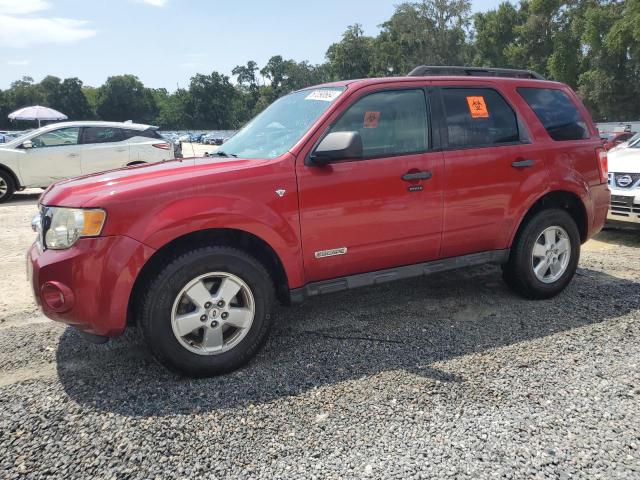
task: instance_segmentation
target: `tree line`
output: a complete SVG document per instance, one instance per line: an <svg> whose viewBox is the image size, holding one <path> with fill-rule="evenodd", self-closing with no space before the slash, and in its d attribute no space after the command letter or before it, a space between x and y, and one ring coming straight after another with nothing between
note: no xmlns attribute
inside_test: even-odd
<svg viewBox="0 0 640 480"><path fill-rule="evenodd" d="M328 47L324 64L314 64L273 56L261 67L254 60L235 67L232 72L234 79L215 71L210 74L197 74L191 78L188 88L180 88L175 91L148 88L134 75L111 76L100 88L86 86L77 78L61 79L50 75L37 84L28 76L12 83L9 89L0 92L0 128L9 128L8 113L20 107L38 104L52 107L65 113L71 119L131 120L158 125L164 129L236 129L280 96L297 89L334 80L386 76L405 75L417 65L465 65L530 69L571 86L578 92L597 121L627 121L640 119L640 0L523 0L517 5L506 2L489 11L472 14L470 0L422 0L399 4L390 19L383 23L377 36L366 36L359 24L350 25L337 42Z"/></svg>

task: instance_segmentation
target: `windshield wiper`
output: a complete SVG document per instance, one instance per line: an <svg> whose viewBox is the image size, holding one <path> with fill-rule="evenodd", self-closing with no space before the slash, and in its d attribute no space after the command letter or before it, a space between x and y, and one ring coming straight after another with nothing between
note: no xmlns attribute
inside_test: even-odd
<svg viewBox="0 0 640 480"><path fill-rule="evenodd" d="M227 154L226 152L219 150L218 151L213 153L214 154L210 154L210 156L229 157L230 156L237 158L237 155L235 154Z"/></svg>

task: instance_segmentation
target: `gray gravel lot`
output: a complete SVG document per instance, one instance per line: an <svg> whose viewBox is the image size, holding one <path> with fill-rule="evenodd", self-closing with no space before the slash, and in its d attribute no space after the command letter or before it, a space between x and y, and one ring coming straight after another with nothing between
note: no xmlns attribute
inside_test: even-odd
<svg viewBox="0 0 640 480"><path fill-rule="evenodd" d="M585 246L577 278L561 296L549 301L535 302L519 299L504 287L497 267L486 266L312 299L301 306L280 310L273 334L258 358L245 368L225 377L203 380L185 380L169 374L149 358L134 332L100 347L82 342L71 328L43 320L30 303L10 312L0 311L0 478L367 478L536 478L640 479L640 233L607 231ZM29 217L35 200L16 201L16 218ZM19 289L25 288L24 273L12 270L2 275ZM0 210L1 228L25 234L28 225L6 225L7 210ZM5 305L11 305L12 290L0 290ZM3 244L0 253L16 246Z"/></svg>

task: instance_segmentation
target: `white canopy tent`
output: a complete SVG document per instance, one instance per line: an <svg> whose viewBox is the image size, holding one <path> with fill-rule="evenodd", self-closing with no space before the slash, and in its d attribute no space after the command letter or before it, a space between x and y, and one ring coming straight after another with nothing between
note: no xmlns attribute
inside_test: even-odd
<svg viewBox="0 0 640 480"><path fill-rule="evenodd" d="M8 118L12 120L38 120L38 127L40 127L42 121L66 120L68 117L64 114L53 109L46 107L36 105L36 106L25 107L9 114Z"/></svg>

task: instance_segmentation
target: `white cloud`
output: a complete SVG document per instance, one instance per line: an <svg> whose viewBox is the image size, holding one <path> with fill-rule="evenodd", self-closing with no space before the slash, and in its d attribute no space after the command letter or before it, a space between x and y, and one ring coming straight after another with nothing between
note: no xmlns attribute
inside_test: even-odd
<svg viewBox="0 0 640 480"><path fill-rule="evenodd" d="M5 14L28 14L48 9L52 6L50 2L45 0L0 0L0 13Z"/></svg>
<svg viewBox="0 0 640 480"><path fill-rule="evenodd" d="M31 64L30 60L10 60L5 63L9 66L27 66Z"/></svg>
<svg viewBox="0 0 640 480"><path fill-rule="evenodd" d="M48 18L18 17L7 15L0 15L0 47L7 47L12 48L27 47L39 44L64 43L71 43L94 36L96 31L87 27L87 21L64 18Z"/></svg>
<svg viewBox="0 0 640 480"><path fill-rule="evenodd" d="M146 4L157 7L162 7L166 5L167 1L168 0L139 0Z"/></svg>

